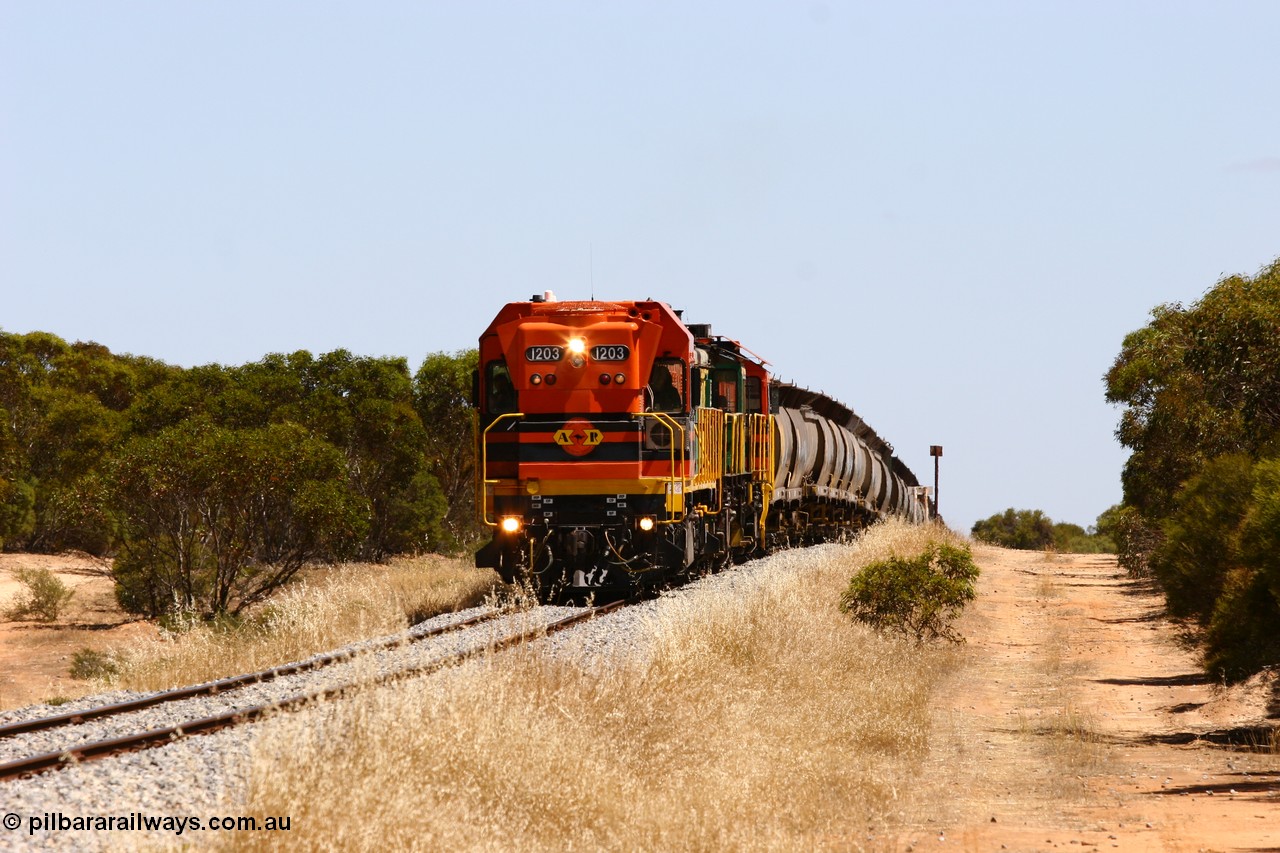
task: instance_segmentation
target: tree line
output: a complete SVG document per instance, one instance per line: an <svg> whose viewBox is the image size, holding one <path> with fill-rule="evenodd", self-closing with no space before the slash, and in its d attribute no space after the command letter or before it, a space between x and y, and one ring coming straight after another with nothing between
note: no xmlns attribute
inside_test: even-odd
<svg viewBox="0 0 1280 853"><path fill-rule="evenodd" d="M1055 522L1041 510L1009 509L976 522L971 529L971 534L975 539L1006 548L1033 550L1052 550L1065 553L1114 553L1116 549L1115 533L1122 511L1121 506L1113 506L1098 517L1095 525L1085 528L1070 522Z"/></svg>
<svg viewBox="0 0 1280 853"><path fill-rule="evenodd" d="M349 352L273 354L243 366L206 365L186 370L148 358L113 353L98 343L67 342L49 333L0 334L0 544L7 550L58 551L68 549L114 555L118 598L125 609L142 614L237 612L291 578L309 560L380 559L395 553L457 550L477 539L473 500L474 457L470 399L475 350L431 354L413 374L404 358L357 357Z"/></svg>
<svg viewBox="0 0 1280 853"><path fill-rule="evenodd" d="M1200 626L1207 668L1218 677L1234 680L1280 662L1280 263L1279 259L1253 276L1232 276L1222 280L1191 305L1165 304L1155 307L1150 323L1126 336L1120 353L1105 377L1107 400L1124 407L1116 436L1132 452L1123 470L1124 504L1117 535L1121 562L1131 573L1153 576L1163 589L1171 612Z"/></svg>

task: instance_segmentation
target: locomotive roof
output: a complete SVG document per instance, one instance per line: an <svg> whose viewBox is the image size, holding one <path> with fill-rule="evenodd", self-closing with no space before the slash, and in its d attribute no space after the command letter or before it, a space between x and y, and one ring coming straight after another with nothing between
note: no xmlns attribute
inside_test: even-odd
<svg viewBox="0 0 1280 853"><path fill-rule="evenodd" d="M523 318L540 318L544 319L584 317L592 315L622 319L632 316L632 312L657 312L673 323L683 325L677 313L666 303L653 300L613 301L596 300L578 301L537 300L507 303L499 312L484 333L493 333L497 327Z"/></svg>

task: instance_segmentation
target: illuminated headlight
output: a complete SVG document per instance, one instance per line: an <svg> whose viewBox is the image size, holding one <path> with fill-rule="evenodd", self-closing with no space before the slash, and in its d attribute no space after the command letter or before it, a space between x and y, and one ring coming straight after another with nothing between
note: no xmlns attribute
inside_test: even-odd
<svg viewBox="0 0 1280 853"><path fill-rule="evenodd" d="M514 516L502 517L500 524L501 529L507 533L515 533L519 531L521 527L521 518Z"/></svg>
<svg viewBox="0 0 1280 853"><path fill-rule="evenodd" d="M638 525L640 529L645 532L652 531L655 525L655 521L653 517L645 516L639 519Z"/></svg>
<svg viewBox="0 0 1280 853"><path fill-rule="evenodd" d="M574 337L569 340L568 347L571 353L577 355L583 354L586 350L586 343L584 339L579 337Z"/></svg>

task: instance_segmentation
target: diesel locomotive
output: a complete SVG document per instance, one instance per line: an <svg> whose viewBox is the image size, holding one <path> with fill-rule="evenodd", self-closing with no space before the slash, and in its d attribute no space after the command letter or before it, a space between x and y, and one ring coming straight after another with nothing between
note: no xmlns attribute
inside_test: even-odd
<svg viewBox="0 0 1280 853"><path fill-rule="evenodd" d="M477 414L477 507L493 538L476 554L476 566L494 568L507 582L528 582L544 600L578 597L614 598L673 583L785 545L809 543L837 537L891 513L921 522L932 513L928 493L882 439L850 409L828 397L771 379L764 362L734 340L712 334L708 325L688 324L667 304L655 301L558 301L550 293L504 306L480 338L474 393Z"/></svg>

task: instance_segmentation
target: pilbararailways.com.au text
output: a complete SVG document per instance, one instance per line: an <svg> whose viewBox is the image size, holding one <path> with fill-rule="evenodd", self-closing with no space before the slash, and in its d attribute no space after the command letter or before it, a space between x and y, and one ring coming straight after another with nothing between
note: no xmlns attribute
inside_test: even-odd
<svg viewBox="0 0 1280 853"><path fill-rule="evenodd" d="M136 812L120 815L70 815L59 812L46 813L24 817L14 813L5 814L2 820L3 830L16 831L25 826L27 836L41 832L98 831L149 832L170 832L177 835L192 831L290 831L292 817L222 816L199 817L195 816L154 816Z"/></svg>

